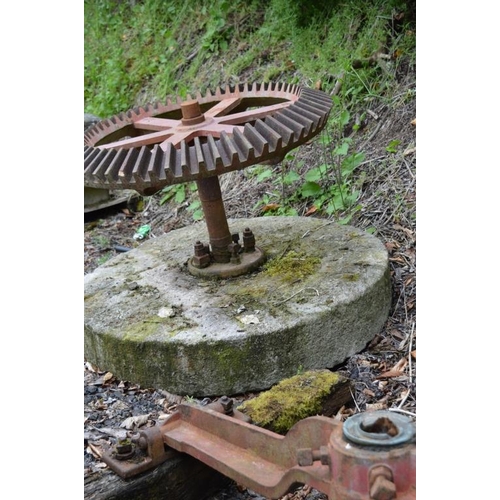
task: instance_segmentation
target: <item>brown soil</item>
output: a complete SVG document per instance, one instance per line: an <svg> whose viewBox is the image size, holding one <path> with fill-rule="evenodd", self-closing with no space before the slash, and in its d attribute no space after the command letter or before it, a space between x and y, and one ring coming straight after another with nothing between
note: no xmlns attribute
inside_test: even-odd
<svg viewBox="0 0 500 500"><path fill-rule="evenodd" d="M383 329L363 351L353 356L344 365L334 368L349 376L353 384L353 404L341 410L339 417L343 419L357 412L372 409L391 409L416 417L416 151L415 67L400 69L399 87L392 97L368 102L362 130L353 136L358 150L365 152L366 158L355 174L366 175L358 202L362 207L348 224L364 229L370 229L386 246L389 255L393 290L393 302L389 317ZM109 374L106 380L106 367L93 367L85 363L85 475L97 474L103 465L90 445L96 448L109 442L110 437L94 432L101 427L117 427L130 415L150 414L150 423L162 413L175 409L176 399L157 388L141 388L116 379ZM87 216L84 229L84 271L89 274L104 260L117 254L116 246L133 248L142 244L132 236L141 225L151 225L150 237L157 237L192 223L192 215L187 209L188 204L159 204L162 196L158 194L146 199L135 198L120 206ZM223 175L220 180L228 218L254 217L263 215L261 208L254 207L265 193L275 189L271 180L259 183L244 170ZM324 151L317 140L296 151L296 158L304 161L301 174L316 164ZM128 394L127 410L120 413L110 411L110 405L94 403L98 398L101 402L109 389L115 398ZM235 498L262 498L240 488L224 492L212 499ZM302 488L285 498L321 499L327 496ZM400 141L396 152L389 152L386 148L392 140ZM295 206L300 215L305 215L311 204ZM278 176L283 165L277 165L274 171ZM328 218L316 212L313 216Z"/></svg>

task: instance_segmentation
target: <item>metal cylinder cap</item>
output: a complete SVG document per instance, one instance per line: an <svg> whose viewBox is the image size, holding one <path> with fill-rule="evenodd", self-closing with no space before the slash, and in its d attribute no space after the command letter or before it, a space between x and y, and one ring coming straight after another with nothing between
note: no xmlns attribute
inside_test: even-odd
<svg viewBox="0 0 500 500"><path fill-rule="evenodd" d="M344 438L353 443L368 446L393 446L408 443L414 440L416 433L415 425L409 417L397 413L383 410L369 412L359 413L348 418L343 425L343 432Z"/></svg>

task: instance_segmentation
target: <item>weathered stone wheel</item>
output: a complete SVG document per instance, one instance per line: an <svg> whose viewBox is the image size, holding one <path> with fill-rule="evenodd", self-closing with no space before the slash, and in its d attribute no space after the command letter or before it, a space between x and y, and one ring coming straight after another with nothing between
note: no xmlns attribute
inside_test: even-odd
<svg viewBox="0 0 500 500"><path fill-rule="evenodd" d="M89 187L116 189L134 189L142 194L150 195L167 185L203 179L266 161L282 159L286 153L314 137L325 126L332 104L331 98L323 92L294 85L272 83L220 88L213 93L209 90L203 98L199 93L194 100L189 96L186 102L168 100L165 104L157 103L133 109L97 123L84 133L84 184Z"/></svg>

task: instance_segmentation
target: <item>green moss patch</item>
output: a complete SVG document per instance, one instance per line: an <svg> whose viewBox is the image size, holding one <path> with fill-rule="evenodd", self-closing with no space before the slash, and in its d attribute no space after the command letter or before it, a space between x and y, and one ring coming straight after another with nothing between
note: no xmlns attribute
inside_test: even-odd
<svg viewBox="0 0 500 500"><path fill-rule="evenodd" d="M304 252L297 252L292 250L281 257L273 259L264 265L264 272L271 276L278 277L285 281L289 282L308 277L316 271L321 261L320 258L308 255Z"/></svg>
<svg viewBox="0 0 500 500"><path fill-rule="evenodd" d="M350 399L349 380L339 374L326 370L311 370L282 381L271 389L250 400L243 403L238 409L249 416L254 424L284 435L294 424L305 418L327 412L329 417Z"/></svg>

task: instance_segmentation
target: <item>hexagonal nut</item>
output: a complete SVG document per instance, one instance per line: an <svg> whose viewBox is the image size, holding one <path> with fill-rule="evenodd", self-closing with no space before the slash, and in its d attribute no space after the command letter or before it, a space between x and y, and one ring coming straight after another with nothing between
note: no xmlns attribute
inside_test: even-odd
<svg viewBox="0 0 500 500"><path fill-rule="evenodd" d="M210 264L210 255L206 254L205 255L197 256L196 255L192 257L192 261L191 261L194 267L200 268L204 268L209 266Z"/></svg>
<svg viewBox="0 0 500 500"><path fill-rule="evenodd" d="M375 479L370 489L370 498L373 500L392 500L396 498L396 487L394 483L383 476L379 474Z"/></svg>
<svg viewBox="0 0 500 500"><path fill-rule="evenodd" d="M313 464L313 452L311 448L302 448L297 450L297 462L299 466L309 466Z"/></svg>
<svg viewBox="0 0 500 500"><path fill-rule="evenodd" d="M232 413L233 409L233 400L226 396L224 396L219 399L219 402L223 408L225 414L229 414Z"/></svg>

